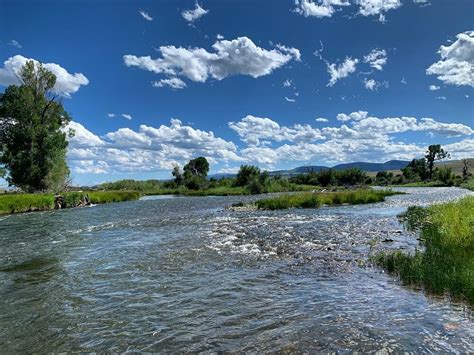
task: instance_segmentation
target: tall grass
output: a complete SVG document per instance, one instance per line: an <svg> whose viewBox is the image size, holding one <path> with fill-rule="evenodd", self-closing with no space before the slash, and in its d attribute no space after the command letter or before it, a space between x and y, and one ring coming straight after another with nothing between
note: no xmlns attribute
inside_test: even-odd
<svg viewBox="0 0 474 355"><path fill-rule="evenodd" d="M34 211L49 210L54 208L54 195L36 194L5 194L0 196L0 214L6 214L27 212Z"/></svg>
<svg viewBox="0 0 474 355"><path fill-rule="evenodd" d="M390 253L382 253L375 256L374 260L379 264L408 284L423 286L427 291L441 294L447 292L453 296L467 299L470 303L474 305L474 196L469 196L455 202L431 206L421 215L417 209L410 209L407 214L418 214L414 217L408 217L408 228L413 227L411 222L416 221L419 227L421 240L426 250L410 254L403 253L399 251Z"/></svg>
<svg viewBox="0 0 474 355"><path fill-rule="evenodd" d="M321 193L312 193L308 192L290 195L284 195L272 198L264 199L256 201L256 204L259 209L265 209L274 210L292 208L315 208L324 205L358 204L374 203L384 201L385 197L396 194L397 193L390 190L376 190L362 189L364 190L344 191Z"/></svg>
<svg viewBox="0 0 474 355"><path fill-rule="evenodd" d="M0 214L5 214L51 210L55 208L54 198L54 194L5 194L0 196ZM84 195L88 195L90 203L96 204L134 200L138 199L140 197L140 193L136 191L92 191L90 192L69 192L62 195L64 198L64 207L67 208L80 206L84 199Z"/></svg>

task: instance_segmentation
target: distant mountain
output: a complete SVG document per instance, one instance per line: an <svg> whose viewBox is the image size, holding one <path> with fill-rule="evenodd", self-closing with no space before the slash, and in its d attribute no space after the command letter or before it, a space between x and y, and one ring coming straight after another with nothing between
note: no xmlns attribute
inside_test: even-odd
<svg viewBox="0 0 474 355"><path fill-rule="evenodd" d="M367 172L373 172L393 170L399 170L407 165L410 161L395 160L391 160L383 163L358 162L339 164L332 167L322 166L303 166L288 170L278 170L269 172L271 176L280 175L284 176L287 175L296 175L313 171L314 172L318 172L325 169L342 170L353 168L358 168ZM237 174L215 174L210 177L218 178L229 177L233 177Z"/></svg>

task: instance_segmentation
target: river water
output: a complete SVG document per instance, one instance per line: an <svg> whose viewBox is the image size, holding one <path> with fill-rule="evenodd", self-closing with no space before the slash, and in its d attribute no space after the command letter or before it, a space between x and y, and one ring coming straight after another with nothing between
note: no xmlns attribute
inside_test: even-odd
<svg viewBox="0 0 474 355"><path fill-rule="evenodd" d="M396 215L410 205L425 205L454 199L470 193L458 188L406 188L407 195L396 195L379 204L276 211L230 211L225 208L238 201L250 201L257 197L150 197L139 201L52 212L42 212L0 217L0 352L125 351L213 352L218 351L272 352L363 351L474 352L474 312L464 304L408 287L367 262L369 253L386 248L414 249L418 241L397 222Z"/></svg>

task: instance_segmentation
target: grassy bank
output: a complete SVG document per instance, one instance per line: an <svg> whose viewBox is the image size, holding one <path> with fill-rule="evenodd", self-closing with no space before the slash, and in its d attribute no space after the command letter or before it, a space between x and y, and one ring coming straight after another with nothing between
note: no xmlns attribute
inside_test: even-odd
<svg viewBox="0 0 474 355"><path fill-rule="evenodd" d="M472 191L474 191L474 179L472 179L462 184L461 185L460 187L471 190Z"/></svg>
<svg viewBox="0 0 474 355"><path fill-rule="evenodd" d="M5 194L0 196L0 214L23 213L21 212L42 211L51 210L55 208L54 198L54 194ZM135 191L92 191L90 192L70 192L62 194L65 202L64 207L66 208L70 208L79 206L83 200L85 195L88 195L90 203L96 204L134 200L138 199L141 195Z"/></svg>
<svg viewBox="0 0 474 355"><path fill-rule="evenodd" d="M384 201L385 197L396 194L397 193L390 190L376 190L362 189L362 190L316 193L309 192L290 195L284 195L272 198L258 200L255 203L259 209L266 209L273 210L293 208L315 208L324 205L358 204L374 203Z"/></svg>
<svg viewBox="0 0 474 355"><path fill-rule="evenodd" d="M420 236L425 249L410 255L399 251L390 253L383 253L374 257L375 262L399 277L406 283L424 287L427 291L439 294L447 292L452 296L466 299L474 305L474 197L470 196L456 202L435 205L425 209L419 208L410 208L404 216L409 228L419 227L420 231Z"/></svg>

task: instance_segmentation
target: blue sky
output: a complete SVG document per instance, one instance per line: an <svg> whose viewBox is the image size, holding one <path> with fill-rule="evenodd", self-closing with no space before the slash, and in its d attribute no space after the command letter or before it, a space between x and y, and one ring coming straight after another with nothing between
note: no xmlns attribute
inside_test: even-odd
<svg viewBox="0 0 474 355"><path fill-rule="evenodd" d="M59 76L57 90L63 97L63 104L73 118L71 126L77 134L70 142L68 157L75 183L87 184L122 178L168 178L173 164L182 164L190 158L203 155L210 159L212 172L232 172L242 164L255 164L267 169L289 168L309 164L334 164L353 161L382 161L420 156L428 144L439 143L447 146L454 158L474 157L474 80L473 76L474 50L474 2L470 0L323 0L273 1L253 0L153 1L14 1L2 0L0 4L0 90L14 82L14 72L28 57L44 63Z"/></svg>

